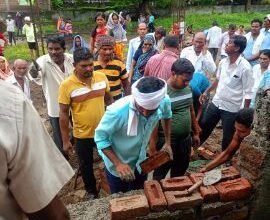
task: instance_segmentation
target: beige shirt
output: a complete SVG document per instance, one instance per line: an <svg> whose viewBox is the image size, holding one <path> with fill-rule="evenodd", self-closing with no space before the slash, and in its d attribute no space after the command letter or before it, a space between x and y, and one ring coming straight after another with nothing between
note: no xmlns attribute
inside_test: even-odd
<svg viewBox="0 0 270 220"><path fill-rule="evenodd" d="M61 82L65 79L71 74L72 74L74 69L73 64L73 60L72 55L66 53L64 54L65 58L64 62L65 72L63 72L55 62L53 62L48 54L40 57L36 60L41 69L37 78L33 79L37 84L42 85L43 90L45 98L47 103L48 115L52 117L59 117L59 110L60 112L58 101L58 93L59 87Z"/></svg>
<svg viewBox="0 0 270 220"><path fill-rule="evenodd" d="M63 186L74 174L72 169L53 142L41 121L39 115L25 95L16 87L0 80L0 92L1 96L0 103L0 192L0 218L10 220L25 219L23 212L30 213L36 212L46 207L52 200Z"/></svg>
<svg viewBox="0 0 270 220"><path fill-rule="evenodd" d="M30 85L29 81L27 77L24 77L24 81L23 88L22 87L18 82L14 74L12 74L12 75L8 77L5 81L10 83L20 88L24 93L27 97L27 98L31 99L30 86Z"/></svg>

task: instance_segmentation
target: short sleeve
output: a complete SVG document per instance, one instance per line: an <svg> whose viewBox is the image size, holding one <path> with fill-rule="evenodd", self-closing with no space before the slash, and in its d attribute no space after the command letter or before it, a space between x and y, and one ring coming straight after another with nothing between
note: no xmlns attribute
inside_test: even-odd
<svg viewBox="0 0 270 220"><path fill-rule="evenodd" d="M162 101L160 105L160 107L162 114L161 118L164 119L168 119L172 118L171 104L170 99L168 95L166 95L164 99Z"/></svg>
<svg viewBox="0 0 270 220"><path fill-rule="evenodd" d="M126 69L124 63L121 63L120 66L121 68L120 79L123 80L127 78L128 78L128 74Z"/></svg>
<svg viewBox="0 0 270 220"><path fill-rule="evenodd" d="M58 103L63 104L69 105L71 103L71 99L67 89L64 83L61 83L59 88L58 97Z"/></svg>
<svg viewBox="0 0 270 220"><path fill-rule="evenodd" d="M64 158L49 135L38 114L28 100L24 100L22 107L17 109L18 116L17 125L17 129L18 140L16 152L10 156L8 165L9 167L8 178L10 181L9 188L16 201L24 212L29 213L36 212L46 207L50 203L60 190L71 178L74 174L73 170Z"/></svg>

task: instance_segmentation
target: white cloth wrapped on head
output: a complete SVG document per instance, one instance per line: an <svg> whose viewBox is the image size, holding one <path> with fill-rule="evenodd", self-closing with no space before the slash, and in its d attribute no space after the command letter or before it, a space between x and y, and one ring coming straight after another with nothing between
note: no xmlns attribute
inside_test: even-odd
<svg viewBox="0 0 270 220"><path fill-rule="evenodd" d="M140 106L148 110L154 110L158 108L161 102L167 93L167 86L166 82L162 79L161 79L164 83L164 87L161 89L155 92L151 93L142 93L137 89L137 85L142 78L138 80L132 85L132 94L133 98L129 112L128 124L127 135L130 136L136 136L137 134L138 120L138 116L134 110L135 108L136 110L135 102Z"/></svg>

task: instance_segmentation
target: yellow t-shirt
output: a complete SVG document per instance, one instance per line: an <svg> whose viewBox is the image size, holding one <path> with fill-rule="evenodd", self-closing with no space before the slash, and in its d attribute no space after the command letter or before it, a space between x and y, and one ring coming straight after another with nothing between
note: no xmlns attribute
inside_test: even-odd
<svg viewBox="0 0 270 220"><path fill-rule="evenodd" d="M125 67L124 63L122 61L118 60L115 59L107 63L106 68L104 68L101 66L99 61L94 61L94 69L95 71L99 71L105 74L107 77L109 81L110 89L110 93L113 97L117 96L121 94L121 80L128 78L128 74Z"/></svg>
<svg viewBox="0 0 270 220"><path fill-rule="evenodd" d="M104 113L105 109L104 97L105 93L110 91L109 84L107 78L103 73L98 71L94 71L91 83L91 85L87 85L78 80L78 78L73 74L63 81L60 86L59 91L58 102L62 104L70 105L72 113L73 127L73 133L74 137L81 138L93 138L95 130L101 119ZM75 99L87 94L91 94L85 100L81 101Z"/></svg>

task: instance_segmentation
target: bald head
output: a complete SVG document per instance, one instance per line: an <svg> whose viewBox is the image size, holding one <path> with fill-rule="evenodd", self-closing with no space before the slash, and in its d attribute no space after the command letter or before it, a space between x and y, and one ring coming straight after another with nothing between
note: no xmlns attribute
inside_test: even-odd
<svg viewBox="0 0 270 220"><path fill-rule="evenodd" d="M24 64L28 65L27 61L22 59L17 59L15 60L13 66L14 64L14 67L21 64Z"/></svg>
<svg viewBox="0 0 270 220"><path fill-rule="evenodd" d="M196 33L194 37L193 42L194 49L196 53L201 53L206 43L206 37L204 33L203 32L199 32L197 33Z"/></svg>
<svg viewBox="0 0 270 220"><path fill-rule="evenodd" d="M13 68L14 70L15 77L22 78L27 74L28 70L28 64L26 60L20 59L16 59L14 62Z"/></svg>

